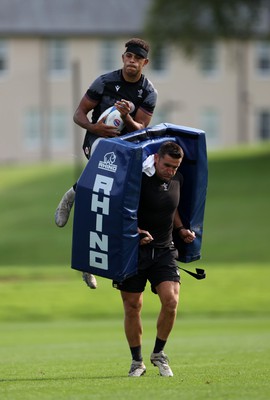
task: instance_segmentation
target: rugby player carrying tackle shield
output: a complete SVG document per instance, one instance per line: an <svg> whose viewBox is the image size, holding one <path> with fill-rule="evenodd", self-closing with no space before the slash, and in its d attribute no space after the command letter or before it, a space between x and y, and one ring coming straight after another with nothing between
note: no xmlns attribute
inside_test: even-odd
<svg viewBox="0 0 270 400"><path fill-rule="evenodd" d="M142 356L142 328L141 313L143 301L143 292L148 280L151 284L152 292L159 296L161 307L157 322L157 333L154 348L150 358L152 364L158 367L161 376L174 376L168 362L168 358L164 352L164 348L175 321L179 297L180 277L177 262L177 252L173 244L172 233L174 228L185 243L193 243L196 234L183 226L177 209L180 201L180 190L182 183L182 177L178 170L184 156L182 148L174 142L165 142L160 146L158 153L154 155L155 172L152 176L142 175L141 193L138 211L138 226L141 237L139 249L138 272L137 274L121 282L113 282L114 287L121 291L125 315L125 331L132 357L132 362L128 376L137 377L142 375L147 371Z"/></svg>

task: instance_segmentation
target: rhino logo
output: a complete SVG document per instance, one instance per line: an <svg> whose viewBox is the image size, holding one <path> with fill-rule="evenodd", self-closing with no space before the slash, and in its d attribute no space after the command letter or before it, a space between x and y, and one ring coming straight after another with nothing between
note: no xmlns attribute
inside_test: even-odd
<svg viewBox="0 0 270 400"><path fill-rule="evenodd" d="M113 152L109 152L104 155L103 161L99 161L98 168L112 172L116 172L117 168L117 165L115 165L116 157L115 153Z"/></svg>
<svg viewBox="0 0 270 400"><path fill-rule="evenodd" d="M111 165L112 163L113 165L116 159L116 156L114 152L108 152L110 153L106 153L104 156L104 163L109 164Z"/></svg>

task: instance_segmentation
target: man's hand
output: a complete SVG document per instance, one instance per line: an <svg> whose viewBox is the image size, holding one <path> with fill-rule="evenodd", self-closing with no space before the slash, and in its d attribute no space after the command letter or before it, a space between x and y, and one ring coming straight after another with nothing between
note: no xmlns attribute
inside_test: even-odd
<svg viewBox="0 0 270 400"><path fill-rule="evenodd" d="M153 239L152 235L147 231L143 230L142 230L138 228L138 232L140 237L140 245L145 245L150 243Z"/></svg>
<svg viewBox="0 0 270 400"><path fill-rule="evenodd" d="M114 104L116 108L120 113L121 114L121 118L124 120L128 114L129 114L133 111L131 107L131 103L127 100L123 99L120 100L122 101L118 101Z"/></svg>
<svg viewBox="0 0 270 400"><path fill-rule="evenodd" d="M179 230L179 234L182 240L186 243L192 243L196 237L195 233L192 231L188 229L182 228L183 229Z"/></svg>
<svg viewBox="0 0 270 400"><path fill-rule="evenodd" d="M105 115L102 119L94 124L91 124L91 133L92 133L100 137L107 138L113 138L119 136L120 132L114 127L113 126L109 126L104 123L106 119L106 117Z"/></svg>

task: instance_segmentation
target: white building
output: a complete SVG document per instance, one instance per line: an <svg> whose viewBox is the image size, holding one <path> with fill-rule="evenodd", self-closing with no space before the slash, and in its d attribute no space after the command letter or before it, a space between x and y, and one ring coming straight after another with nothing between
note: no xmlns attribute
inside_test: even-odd
<svg viewBox="0 0 270 400"><path fill-rule="evenodd" d="M81 148L84 132L73 123L73 113L79 101L92 81L100 74L121 67L121 55L124 49L124 44L129 38L143 36L143 24L150 0L101 0L97 2L85 0L1 0L0 7L0 163L43 160L72 160L82 154ZM196 59L189 60L177 49L172 46L160 50L159 58L151 61L144 71L159 92L157 108L151 126L161 121L190 126L206 130L208 148L231 146L241 142L250 143L270 138L270 42L254 40L244 46L236 41L229 46L222 42L210 44L204 48ZM245 62L241 66L238 61L243 54Z"/></svg>

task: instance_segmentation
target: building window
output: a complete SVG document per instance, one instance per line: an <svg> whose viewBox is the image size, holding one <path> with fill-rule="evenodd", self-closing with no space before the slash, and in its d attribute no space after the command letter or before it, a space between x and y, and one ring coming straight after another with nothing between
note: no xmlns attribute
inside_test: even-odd
<svg viewBox="0 0 270 400"><path fill-rule="evenodd" d="M199 56L199 68L202 74L206 76L213 76L217 74L218 70L218 49L216 43L210 43L203 45L200 51Z"/></svg>
<svg viewBox="0 0 270 400"><path fill-rule="evenodd" d="M53 76L60 76L67 73L69 70L68 44L66 40L51 40L48 44L48 62L49 74Z"/></svg>
<svg viewBox="0 0 270 400"><path fill-rule="evenodd" d="M258 135L261 140L269 140L270 138L270 110L263 110L258 113Z"/></svg>
<svg viewBox="0 0 270 400"><path fill-rule="evenodd" d="M38 110L32 109L26 111L24 118L24 145L26 149L31 150L37 150L40 148L41 142L41 119L40 114Z"/></svg>
<svg viewBox="0 0 270 400"><path fill-rule="evenodd" d="M261 42L257 43L256 48L256 69L259 75L265 76L269 76L270 74L270 42Z"/></svg>
<svg viewBox="0 0 270 400"><path fill-rule="evenodd" d="M0 75L4 74L7 72L8 68L8 48L7 41L3 40L0 40Z"/></svg>
<svg viewBox="0 0 270 400"><path fill-rule="evenodd" d="M153 72L161 73L166 71L168 62L168 54L167 47L163 46L159 47L151 54L151 56L150 65Z"/></svg>
<svg viewBox="0 0 270 400"><path fill-rule="evenodd" d="M117 50L117 42L112 40L105 40L101 42L101 46L100 49L101 53L100 56L101 70L106 72L115 70L119 68L119 63L121 59L119 58L119 54Z"/></svg>
<svg viewBox="0 0 270 400"><path fill-rule="evenodd" d="M214 147L218 145L219 144L220 126L220 120L218 112L215 109L211 108L207 108L202 111L200 119L200 128L205 131L206 136L207 144L210 147Z"/></svg>
<svg viewBox="0 0 270 400"><path fill-rule="evenodd" d="M50 136L51 140L50 141L52 146L52 150L60 150L64 148L68 147L69 143L68 122L68 116L67 112L63 109L59 108L59 109L55 108L57 109L53 110L50 116Z"/></svg>

